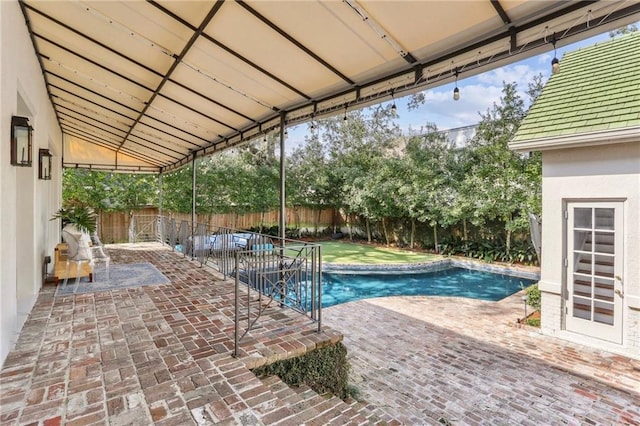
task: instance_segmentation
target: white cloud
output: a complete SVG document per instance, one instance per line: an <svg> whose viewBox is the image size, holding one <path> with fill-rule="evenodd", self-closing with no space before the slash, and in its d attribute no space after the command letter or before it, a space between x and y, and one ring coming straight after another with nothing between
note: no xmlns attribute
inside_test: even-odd
<svg viewBox="0 0 640 426"><path fill-rule="evenodd" d="M479 75L475 78L479 82L485 84L490 84L502 86L503 82L508 83L515 82L519 88L526 87L528 83L532 81L534 76L542 72L541 68L533 68L527 64L517 64L499 68Z"/></svg>
<svg viewBox="0 0 640 426"><path fill-rule="evenodd" d="M478 112L484 112L500 99L502 85L464 84L460 81L458 85L462 97L457 101L453 100L453 85L449 84L436 89L425 92L425 103L414 111L407 111L404 102L399 103L399 124L405 130L411 128L416 129L428 123L435 123L439 129L446 129L460 127L478 123L481 118Z"/></svg>

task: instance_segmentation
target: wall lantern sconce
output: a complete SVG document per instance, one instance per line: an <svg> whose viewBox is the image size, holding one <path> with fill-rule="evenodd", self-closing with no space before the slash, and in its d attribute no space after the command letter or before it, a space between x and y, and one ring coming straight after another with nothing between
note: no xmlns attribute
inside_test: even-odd
<svg viewBox="0 0 640 426"><path fill-rule="evenodd" d="M16 166L31 167L32 163L32 128L27 117L12 116L11 123L11 164Z"/></svg>
<svg viewBox="0 0 640 426"><path fill-rule="evenodd" d="M39 149L39 171L38 178L44 180L51 180L51 176L52 156L48 149Z"/></svg>

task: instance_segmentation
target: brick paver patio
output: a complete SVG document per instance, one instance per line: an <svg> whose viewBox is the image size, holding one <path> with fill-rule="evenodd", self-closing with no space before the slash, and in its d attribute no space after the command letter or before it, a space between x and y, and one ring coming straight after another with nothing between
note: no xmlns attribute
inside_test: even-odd
<svg viewBox="0 0 640 426"><path fill-rule="evenodd" d="M0 425L103 425L312 424L640 424L640 364L630 359L541 336L531 329L511 325L523 308L518 294L497 303L451 298L399 297L356 302L325 309L325 332L318 334L309 319L277 307L269 308L259 328L243 343L241 359L230 357L233 339L233 283L158 245L122 246L109 248L115 263L151 262L169 278L172 284L56 298L52 286L44 288L0 374ZM353 380L367 403L353 403L318 395L306 387L291 389L276 377L258 380L248 368L341 340L341 333L350 352Z"/></svg>
<svg viewBox="0 0 640 426"><path fill-rule="evenodd" d="M260 327L243 341L240 359L233 358L233 283L158 245L111 247L109 251L114 263L151 262L170 279L171 285L150 286L98 293L54 297L54 288L49 286L43 289L21 333L14 351L9 354L0 373L0 425L142 425L271 424L279 422L295 424L297 415L313 420L331 409L330 420L340 424L370 423L370 416L363 405L350 406L339 400L310 395L298 398L298 405L290 407L270 387L284 385L276 378L267 384L260 380L248 369L276 359L293 356L323 345L338 342L342 337L328 327L318 334L316 325L303 316L277 307L268 308L260 321Z"/></svg>
<svg viewBox="0 0 640 426"><path fill-rule="evenodd" d="M405 424L424 424L577 425L640 425L640 362L614 354L591 349L539 334L535 328L515 328L515 320L524 313L520 293L498 302L487 302L462 298L436 297L391 297L338 305L323 311L327 324L343 333L352 366L352 380L367 401Z"/></svg>

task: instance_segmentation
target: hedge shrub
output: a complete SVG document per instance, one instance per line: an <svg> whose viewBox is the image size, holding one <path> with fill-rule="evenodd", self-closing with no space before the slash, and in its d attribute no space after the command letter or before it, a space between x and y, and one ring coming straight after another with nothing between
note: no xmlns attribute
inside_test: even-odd
<svg viewBox="0 0 640 426"><path fill-rule="evenodd" d="M298 357L283 360L252 370L256 376L261 377L276 375L288 385L295 386L306 384L319 394L330 392L342 399L349 397L351 392L348 383L349 366L346 356L347 352L346 348L342 343L317 349Z"/></svg>

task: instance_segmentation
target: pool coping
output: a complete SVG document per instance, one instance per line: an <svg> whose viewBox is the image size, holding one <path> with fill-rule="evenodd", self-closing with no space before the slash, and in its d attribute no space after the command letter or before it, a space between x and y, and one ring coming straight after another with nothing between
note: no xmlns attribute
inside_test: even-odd
<svg viewBox="0 0 640 426"><path fill-rule="evenodd" d="M405 272L425 272L436 271L454 267L460 267L468 269L507 275L515 277L536 280L540 280L540 274L539 270L528 270L518 266L482 263L478 261L462 259L448 258L428 262L397 264L345 264L323 263L322 267L324 272L348 274L355 274L365 272L381 274L389 274Z"/></svg>

